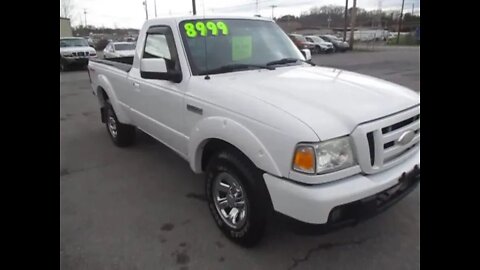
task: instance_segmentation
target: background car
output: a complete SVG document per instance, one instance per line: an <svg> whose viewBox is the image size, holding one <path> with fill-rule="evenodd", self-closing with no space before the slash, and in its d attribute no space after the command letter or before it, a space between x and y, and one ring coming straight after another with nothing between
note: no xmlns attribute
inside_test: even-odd
<svg viewBox="0 0 480 270"><path fill-rule="evenodd" d="M300 50L305 49L309 49L313 54L315 49L315 44L311 42L307 41L307 40L304 36L297 34L290 34L288 35L290 38L294 43Z"/></svg>
<svg viewBox="0 0 480 270"><path fill-rule="evenodd" d="M90 47L87 40L81 37L65 37L60 39L60 70L63 71L67 70L70 66L76 65L86 67L90 58L98 56L95 49Z"/></svg>
<svg viewBox="0 0 480 270"><path fill-rule="evenodd" d="M87 36L85 37L84 37L87 41L90 47L94 48L94 43L93 39Z"/></svg>
<svg viewBox="0 0 480 270"><path fill-rule="evenodd" d="M328 42L317 36L305 36L306 40L315 44L315 53L330 53L335 52L335 48L333 44L330 42Z"/></svg>
<svg viewBox="0 0 480 270"><path fill-rule="evenodd" d="M350 49L350 47L348 43L335 36L331 35L320 35L319 37L326 41L331 42L337 51L345 52L345 51Z"/></svg>
<svg viewBox="0 0 480 270"><path fill-rule="evenodd" d="M105 48L103 51L104 55L104 58L110 58L129 57L133 57L135 52L136 43L134 42L110 42Z"/></svg>

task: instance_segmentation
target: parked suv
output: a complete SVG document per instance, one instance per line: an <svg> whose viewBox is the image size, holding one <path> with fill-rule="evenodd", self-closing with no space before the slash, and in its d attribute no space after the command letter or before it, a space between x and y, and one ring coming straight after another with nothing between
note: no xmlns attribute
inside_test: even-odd
<svg viewBox="0 0 480 270"><path fill-rule="evenodd" d="M60 38L60 70L64 71L73 66L87 66L89 59L98 57L95 49L89 46L88 42L85 38L69 37Z"/></svg>
<svg viewBox="0 0 480 270"><path fill-rule="evenodd" d="M313 53L311 54L315 53L315 44L311 42L308 41L304 36L297 34L290 34L288 35L290 38L299 49L308 49Z"/></svg>
<svg viewBox="0 0 480 270"><path fill-rule="evenodd" d="M310 42L314 43L315 47L315 53L331 53L335 52L335 48L331 42L324 41L323 39L317 36L305 36L306 40Z"/></svg>
<svg viewBox="0 0 480 270"><path fill-rule="evenodd" d="M331 42L334 46L336 50L336 51L345 52L345 51L350 49L348 42L345 42L339 38L335 36L331 35L320 35L319 37L326 41Z"/></svg>

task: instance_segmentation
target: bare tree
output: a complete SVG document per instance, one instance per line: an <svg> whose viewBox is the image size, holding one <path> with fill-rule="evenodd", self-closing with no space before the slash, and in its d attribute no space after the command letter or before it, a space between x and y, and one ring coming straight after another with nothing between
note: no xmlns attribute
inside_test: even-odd
<svg viewBox="0 0 480 270"><path fill-rule="evenodd" d="M74 5L73 0L60 0L60 16L64 17L65 18L71 18L74 9Z"/></svg>

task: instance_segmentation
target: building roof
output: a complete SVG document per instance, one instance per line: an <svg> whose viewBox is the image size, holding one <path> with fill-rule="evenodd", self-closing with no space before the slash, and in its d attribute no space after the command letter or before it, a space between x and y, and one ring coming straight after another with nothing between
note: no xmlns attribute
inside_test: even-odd
<svg viewBox="0 0 480 270"><path fill-rule="evenodd" d="M68 18L60 17L61 20L71 20Z"/></svg>

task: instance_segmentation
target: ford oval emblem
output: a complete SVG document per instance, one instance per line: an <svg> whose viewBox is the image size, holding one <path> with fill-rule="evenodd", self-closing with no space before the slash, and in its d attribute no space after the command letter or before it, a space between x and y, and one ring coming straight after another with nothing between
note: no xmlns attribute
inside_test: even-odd
<svg viewBox="0 0 480 270"><path fill-rule="evenodd" d="M412 130L407 130L398 138L397 143L401 145L405 145L411 142L413 139L415 135L415 132Z"/></svg>

